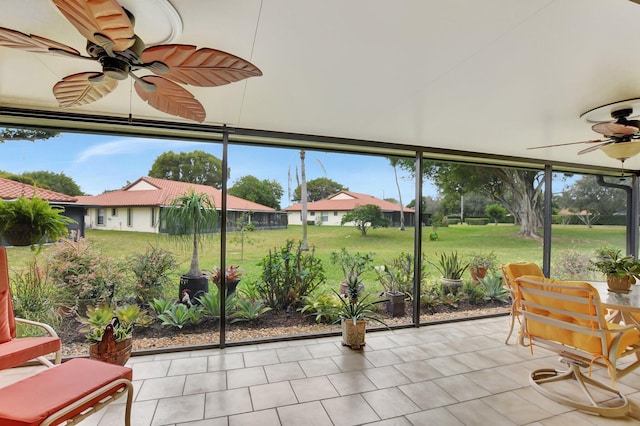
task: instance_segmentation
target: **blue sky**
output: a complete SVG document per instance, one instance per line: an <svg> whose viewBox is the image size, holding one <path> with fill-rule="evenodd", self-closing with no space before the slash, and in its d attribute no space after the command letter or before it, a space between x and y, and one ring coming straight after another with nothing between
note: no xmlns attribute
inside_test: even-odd
<svg viewBox="0 0 640 426"><path fill-rule="evenodd" d="M147 175L155 159L165 151L186 152L198 149L222 158L221 144L213 144L160 139L147 139L112 136L100 136L66 133L56 138L36 142L10 141L0 145L0 170L18 174L28 171L44 170L58 173L62 172L73 179L86 194L97 195L106 190L118 189L130 182ZM322 177L326 176L356 192L366 193L380 198L391 197L398 199L393 170L385 157L307 151L306 162L307 180ZM291 192L297 186L295 174L300 165L299 151L294 149L265 148L229 145L230 186L239 178L246 175L252 175L260 179L274 179L280 183L285 192L280 206L285 207L290 204L287 199L289 169L291 174ZM402 200L405 205L414 199L414 182L405 171L399 170ZM435 188L425 183L425 195L436 195Z"/></svg>

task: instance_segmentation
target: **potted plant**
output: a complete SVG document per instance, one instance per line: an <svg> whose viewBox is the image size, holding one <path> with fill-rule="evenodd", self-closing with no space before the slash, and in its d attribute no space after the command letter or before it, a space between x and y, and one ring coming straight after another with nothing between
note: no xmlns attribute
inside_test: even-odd
<svg viewBox="0 0 640 426"><path fill-rule="evenodd" d="M63 215L64 209L60 207L53 207L46 201L38 197L29 198L22 196L14 200L0 200L0 233L9 244L16 246L31 246L32 251L37 243L41 249L45 236L51 241L56 241L69 234L66 225L76 223L74 220Z"/></svg>
<svg viewBox="0 0 640 426"><path fill-rule="evenodd" d="M349 253L344 247L339 251L335 251L331 253L331 262L335 264L339 264L343 272L344 279L340 285L340 292L344 295L348 296L354 303L358 298L364 289L364 284L360 276L369 268L373 261L373 253Z"/></svg>
<svg viewBox="0 0 640 426"><path fill-rule="evenodd" d="M637 278L640 278L640 262L631 255L622 256L621 249L607 246L603 246L595 250L596 254L596 260L591 261L591 269L605 274L609 290L615 292L628 292L632 284L634 284Z"/></svg>
<svg viewBox="0 0 640 426"><path fill-rule="evenodd" d="M227 294L235 293L237 286L241 279L243 272L239 266L228 265L226 269L224 276L224 281L226 285ZM212 273L211 271L210 276L214 283L220 288L222 284L222 270L218 267L214 267Z"/></svg>
<svg viewBox="0 0 640 426"><path fill-rule="evenodd" d="M405 302L407 295L411 293L413 281L413 257L407 253L401 253L399 257L394 259L390 262L375 266L374 269L383 288L383 295L386 301L386 310L392 317L405 316Z"/></svg>
<svg viewBox="0 0 640 426"><path fill-rule="evenodd" d="M184 242L192 244L192 253L190 267L187 273L181 276L178 297L181 299L185 290L193 300L199 295L208 293L208 276L201 271L199 265L199 248L204 237L212 234L217 224L218 214L212 199L205 193L197 193L192 188L186 193L174 199L169 207L165 208L163 212L169 234L182 238Z"/></svg>
<svg viewBox="0 0 640 426"><path fill-rule="evenodd" d="M350 347L352 349L359 349L365 345L366 321L369 320L378 322L385 326L386 324L376 316L375 305L386 301L379 299L368 302L369 294L360 299L353 300L348 297L343 297L333 289L331 290L338 296L340 303L334 307L332 314L338 316L342 329L342 345Z"/></svg>
<svg viewBox="0 0 640 426"><path fill-rule="evenodd" d="M438 262L428 261L433 266L440 272L441 276L440 280L443 286L445 293L457 294L463 283L462 276L469 266L469 262L464 262L459 256L457 251L453 251L449 253L441 252L437 261Z"/></svg>
<svg viewBox="0 0 640 426"><path fill-rule="evenodd" d="M90 306L87 310L87 317L80 320L85 325L81 331L85 333L86 337L90 344L89 353L90 358L114 364L124 365L130 357L132 346L132 334L134 325L148 326L152 320L145 310L140 309L137 305L127 305L117 308L109 304L104 304L97 307Z"/></svg>
<svg viewBox="0 0 640 426"><path fill-rule="evenodd" d="M470 256L469 265L469 271L471 275L473 282L478 283L478 278L485 278L488 272L494 272L497 261L497 259L494 251L493 251L487 255L483 254L475 253Z"/></svg>

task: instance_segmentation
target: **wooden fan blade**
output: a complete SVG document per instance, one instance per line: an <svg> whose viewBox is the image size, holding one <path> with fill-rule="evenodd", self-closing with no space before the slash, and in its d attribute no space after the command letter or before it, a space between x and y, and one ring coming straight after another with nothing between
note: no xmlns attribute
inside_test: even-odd
<svg viewBox="0 0 640 426"><path fill-rule="evenodd" d="M151 63L158 60L170 67L167 73L156 72L164 77L179 83L197 86L211 87L223 85L242 80L250 77L261 76L262 72L250 62L226 52L208 48L198 49L194 46L188 45L170 44L172 45L161 45L148 48L143 51L141 58L144 63Z"/></svg>
<svg viewBox="0 0 640 426"><path fill-rule="evenodd" d="M152 107L168 114L177 116L202 123L207 115L201 103L187 90L175 83L162 77L154 76L144 76L139 79L156 87L154 92L145 90L143 85L136 81L135 86L136 91L140 97Z"/></svg>
<svg viewBox="0 0 640 426"><path fill-rule="evenodd" d="M123 51L134 45L134 30L131 21L117 0L52 0L61 12L69 21L84 37L107 50ZM109 50L105 44L105 38L113 42L113 47Z"/></svg>
<svg viewBox="0 0 640 426"><path fill-rule="evenodd" d="M632 135L638 132L639 128L635 126L631 125L627 125L611 121L609 122L605 122L597 123L592 126L592 130L605 136L615 136L620 137Z"/></svg>
<svg viewBox="0 0 640 426"><path fill-rule="evenodd" d="M541 146L532 147L526 148L529 150L547 148L563 146L575 145L579 144L598 143L606 142L610 142L610 139L599 139L597 140L590 140L575 142L573 142L557 144Z"/></svg>
<svg viewBox="0 0 640 426"><path fill-rule="evenodd" d="M30 35L14 30L0 27L0 46L3 46L27 51L37 53L55 53L56 50L65 52L66 55L71 55L80 56L80 53L76 49L49 39L35 35Z"/></svg>
<svg viewBox="0 0 640 426"><path fill-rule="evenodd" d="M85 105L100 99L115 89L117 85L117 80L111 78L100 72L85 72L66 76L60 82L56 83L53 89L54 94L59 103L60 107L65 108Z"/></svg>
<svg viewBox="0 0 640 426"><path fill-rule="evenodd" d="M608 141L610 142L605 142L598 145L592 146L589 147L578 152L578 155L580 155L595 151L606 145L613 143L613 141Z"/></svg>

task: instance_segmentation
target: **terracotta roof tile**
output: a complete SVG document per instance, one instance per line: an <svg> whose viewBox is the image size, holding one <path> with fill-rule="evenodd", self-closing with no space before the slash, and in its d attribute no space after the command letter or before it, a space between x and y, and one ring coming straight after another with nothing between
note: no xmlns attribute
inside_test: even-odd
<svg viewBox="0 0 640 426"><path fill-rule="evenodd" d="M364 205L371 204L379 206L383 212L400 211L400 205L384 200L378 198L371 195L342 190L325 199L314 202L307 203L307 209L310 211L349 211L360 205ZM301 204L298 203L284 209L284 211L301 211ZM413 212L415 210L405 207L403 209L404 212Z"/></svg>
<svg viewBox="0 0 640 426"><path fill-rule="evenodd" d="M4 178L0 178L0 199L11 200L24 196L28 198L32 198L34 194L34 186ZM53 191L35 187L35 195L43 200L51 202L76 202L77 198Z"/></svg>
<svg viewBox="0 0 640 426"><path fill-rule="evenodd" d="M217 207L221 207L221 191L211 186L174 181L148 177L142 177L120 190L108 192L95 196L84 196L78 198L82 203L110 207L116 207L164 206L169 205L175 198L184 194L191 188L198 193L207 193ZM227 200L227 209L245 211L275 211L275 209L237 197L228 195Z"/></svg>

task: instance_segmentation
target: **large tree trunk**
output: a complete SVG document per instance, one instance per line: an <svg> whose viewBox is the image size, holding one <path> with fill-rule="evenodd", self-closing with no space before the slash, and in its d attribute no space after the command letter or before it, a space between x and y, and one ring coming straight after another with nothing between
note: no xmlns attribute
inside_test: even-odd
<svg viewBox="0 0 640 426"><path fill-rule="evenodd" d="M399 200L400 208L400 230L405 230L404 214L403 207L402 197L398 179L396 163L393 163L393 167L394 171L396 185L397 187Z"/></svg>

